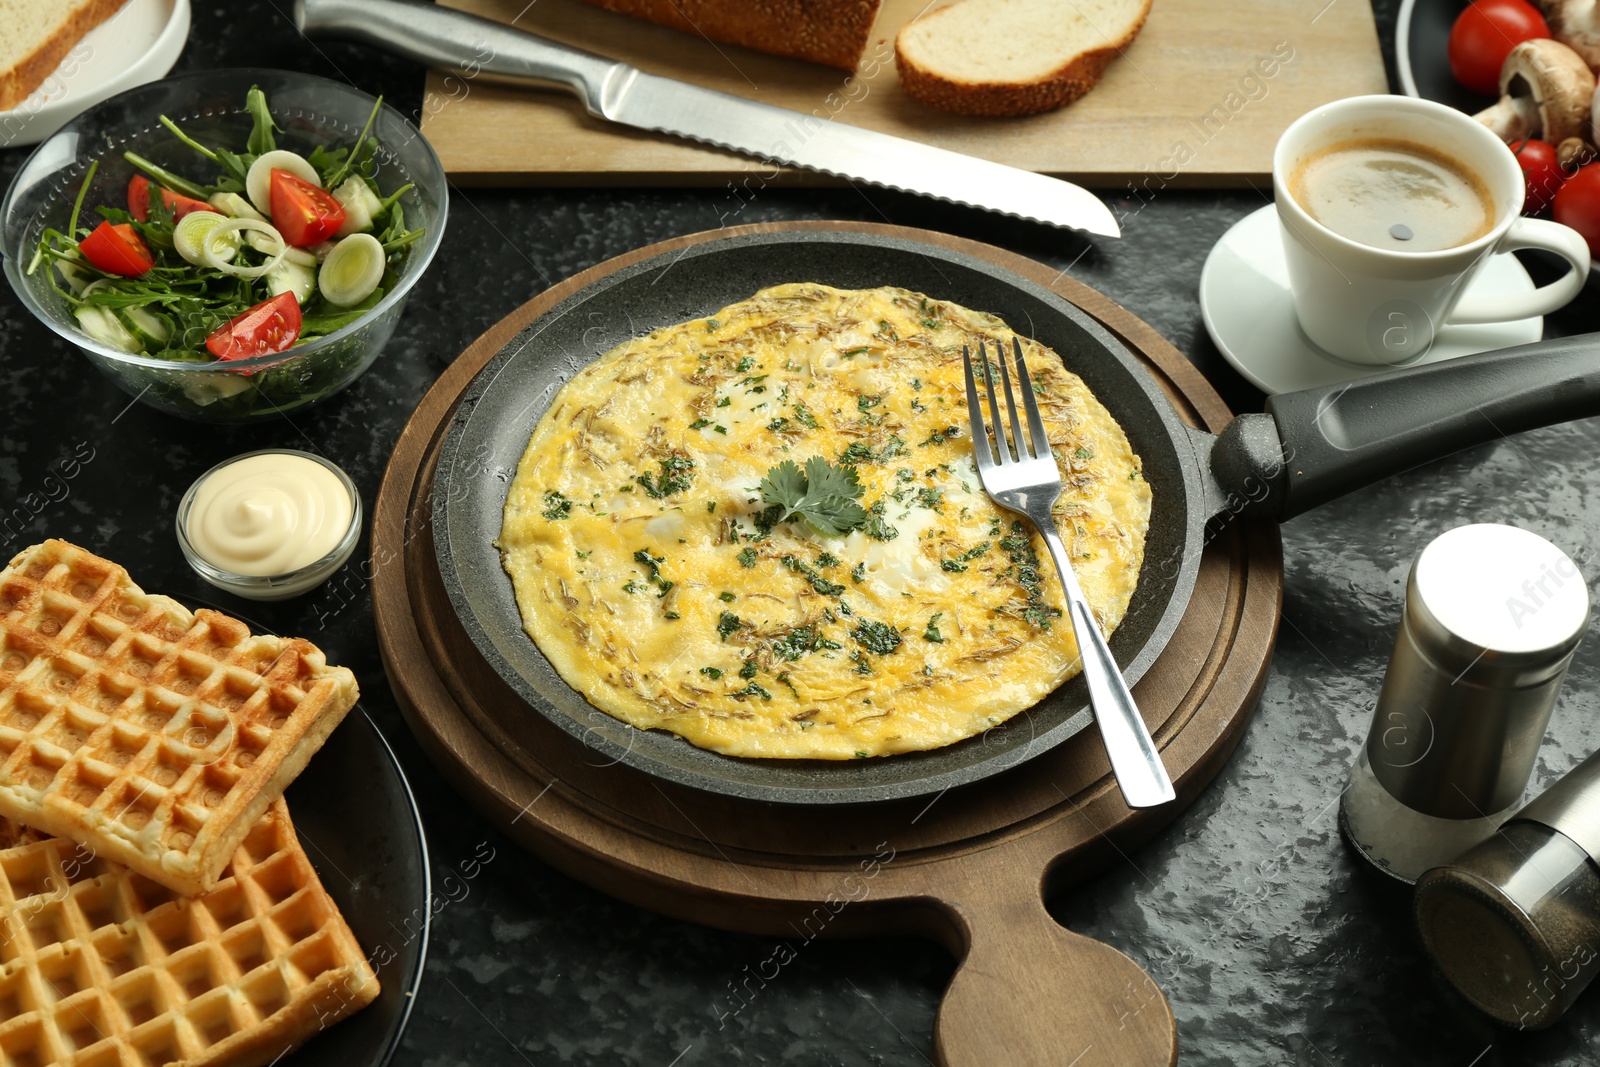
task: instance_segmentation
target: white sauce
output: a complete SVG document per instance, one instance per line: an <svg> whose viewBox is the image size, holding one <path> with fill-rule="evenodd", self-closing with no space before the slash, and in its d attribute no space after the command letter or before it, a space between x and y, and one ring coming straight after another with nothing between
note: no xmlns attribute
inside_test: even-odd
<svg viewBox="0 0 1600 1067"><path fill-rule="evenodd" d="M217 568L243 575L266 576L286 574L313 564L334 550L350 528L354 511L350 493L334 473L315 460L291 454L269 453L245 457L213 472L196 488L184 531L198 555Z"/></svg>

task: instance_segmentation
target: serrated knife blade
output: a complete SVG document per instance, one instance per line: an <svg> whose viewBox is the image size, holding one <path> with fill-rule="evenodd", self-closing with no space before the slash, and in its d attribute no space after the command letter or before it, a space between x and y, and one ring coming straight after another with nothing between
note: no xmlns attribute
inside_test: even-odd
<svg viewBox="0 0 1600 1067"><path fill-rule="evenodd" d="M295 0L295 22L302 33L357 39L431 66L469 70L496 78L563 88L576 94L592 115L622 124L695 140L754 157L1044 223L1112 237L1121 236L1115 217L1098 197L1069 182L952 151L645 73L631 66L471 14L415 0Z"/></svg>

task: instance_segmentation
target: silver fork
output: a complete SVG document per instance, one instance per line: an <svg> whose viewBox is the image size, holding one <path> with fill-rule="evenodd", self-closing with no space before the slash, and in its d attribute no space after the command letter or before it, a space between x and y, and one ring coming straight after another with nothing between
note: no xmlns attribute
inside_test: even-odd
<svg viewBox="0 0 1600 1067"><path fill-rule="evenodd" d="M997 354L1012 442L1007 441L992 373L984 344L978 344L997 453L992 453L969 351L964 345L965 380L975 459L982 486L996 503L1029 519L1043 536L1060 574L1095 716L1122 794L1131 808L1153 807L1174 800L1175 791L1155 746L1083 594L1050 512L1061 491L1061 478L1050 448L1019 341L1014 338L1016 371L1030 433L1024 435L1002 345L997 342Z"/></svg>

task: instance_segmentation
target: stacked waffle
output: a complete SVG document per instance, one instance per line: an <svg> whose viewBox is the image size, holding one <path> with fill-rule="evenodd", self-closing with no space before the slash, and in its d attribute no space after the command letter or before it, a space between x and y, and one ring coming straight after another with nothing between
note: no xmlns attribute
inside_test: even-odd
<svg viewBox="0 0 1600 1067"><path fill-rule="evenodd" d="M0 1063L259 1066L375 998L377 979L299 845L281 793L356 701L356 680L307 641L253 635L237 620L142 592L120 567L65 542L52 540L24 551L0 575L0 921Z"/></svg>

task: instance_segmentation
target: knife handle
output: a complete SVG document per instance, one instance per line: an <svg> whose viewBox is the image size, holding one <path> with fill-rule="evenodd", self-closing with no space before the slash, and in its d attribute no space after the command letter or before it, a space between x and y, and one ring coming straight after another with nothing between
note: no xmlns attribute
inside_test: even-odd
<svg viewBox="0 0 1600 1067"><path fill-rule="evenodd" d="M590 113L599 116L608 86L632 73L628 65L475 15L416 0L295 0L294 21L301 34L344 38L370 44L425 65L463 71L473 77L479 73L568 90L576 94Z"/></svg>

